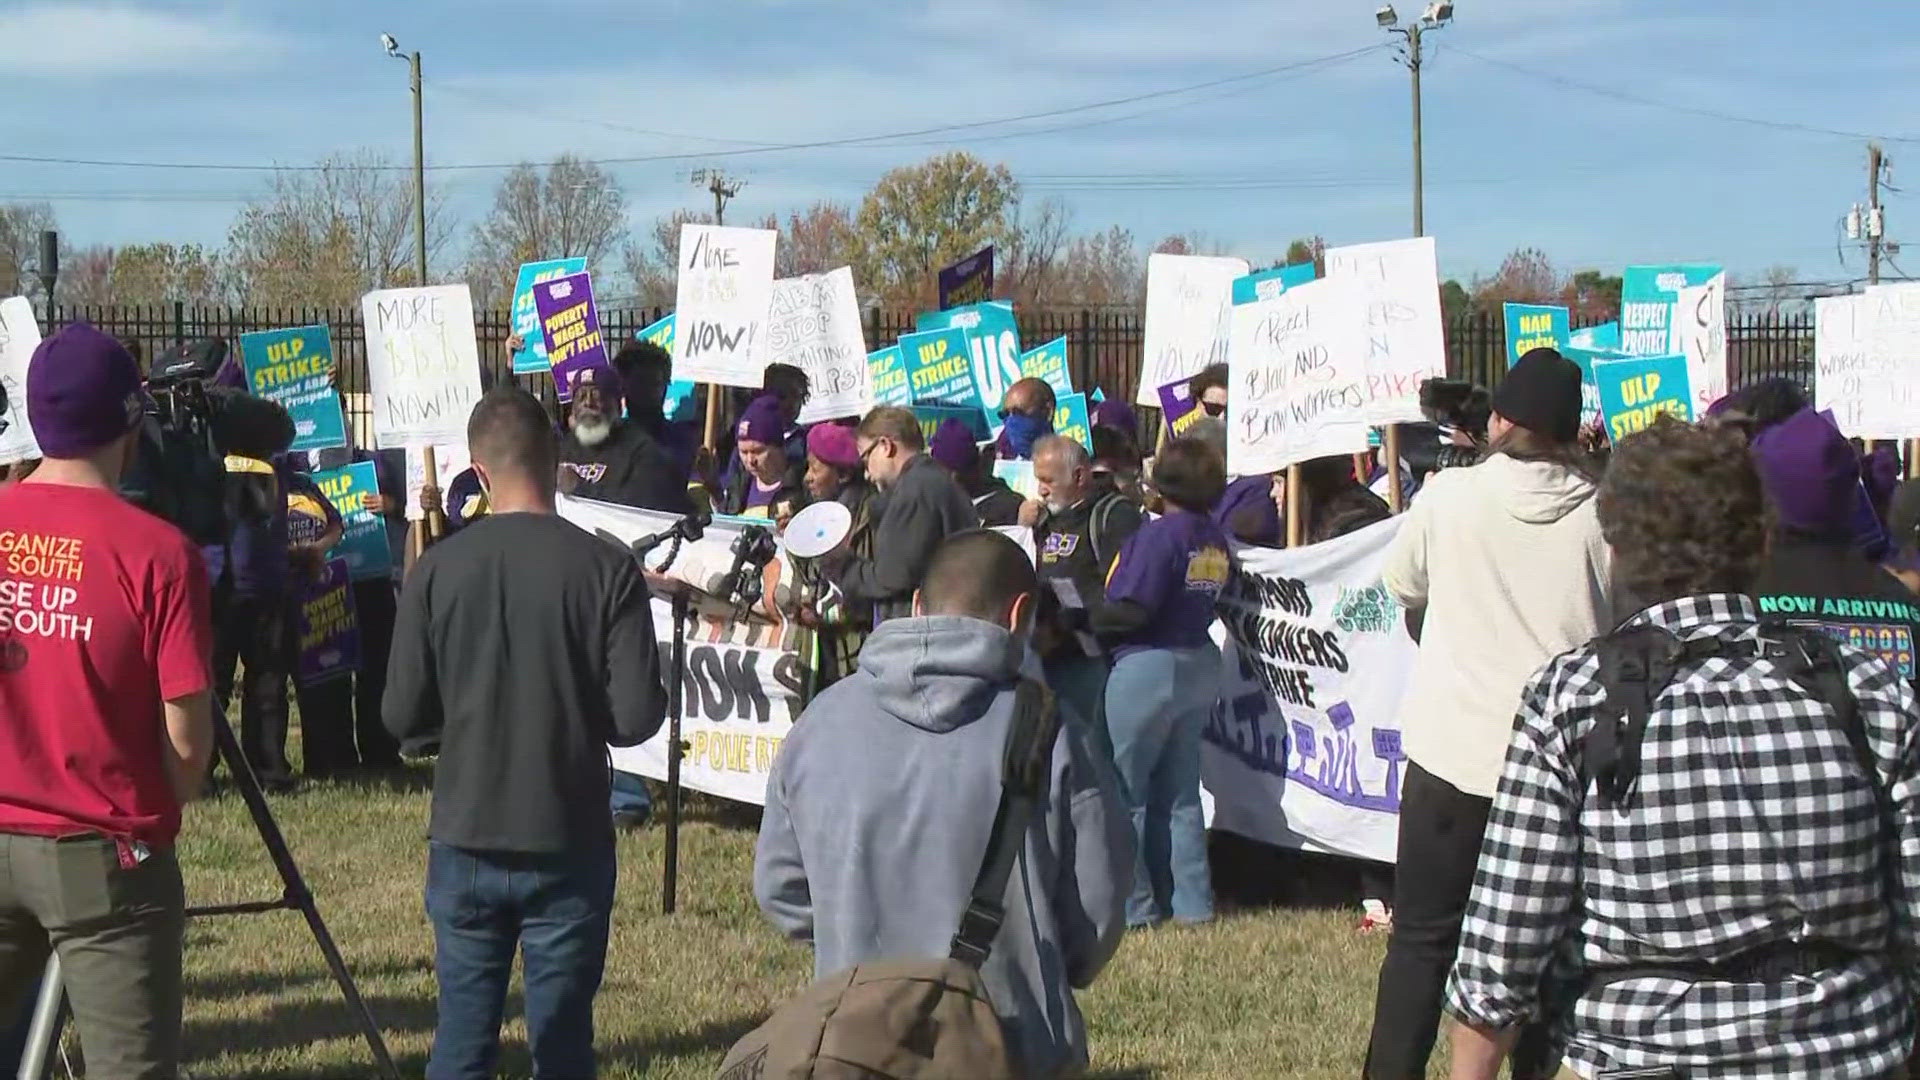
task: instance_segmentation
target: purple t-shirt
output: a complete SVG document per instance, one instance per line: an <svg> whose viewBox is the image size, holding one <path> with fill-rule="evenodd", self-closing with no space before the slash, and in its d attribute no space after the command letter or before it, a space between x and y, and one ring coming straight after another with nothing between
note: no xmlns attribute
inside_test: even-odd
<svg viewBox="0 0 1920 1080"><path fill-rule="evenodd" d="M1217 598L1227 583L1232 567L1229 541L1219 525L1204 515L1176 511L1144 525L1123 547L1109 575L1105 599L1110 603L1129 599L1150 613L1146 629L1114 650L1115 658L1149 648L1195 648L1208 642Z"/></svg>

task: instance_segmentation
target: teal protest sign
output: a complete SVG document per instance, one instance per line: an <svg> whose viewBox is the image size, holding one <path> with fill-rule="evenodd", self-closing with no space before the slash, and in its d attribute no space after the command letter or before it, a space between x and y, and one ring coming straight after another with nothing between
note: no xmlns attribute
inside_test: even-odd
<svg viewBox="0 0 1920 1080"><path fill-rule="evenodd" d="M1539 347L1564 351L1570 343L1570 315L1568 307L1507 303L1502 306L1506 329L1507 359L1510 368L1529 352Z"/></svg>
<svg viewBox="0 0 1920 1080"><path fill-rule="evenodd" d="M989 437L984 416L978 409L939 406L915 405L912 410L920 425L924 438L930 443L936 431L946 420L956 420L965 425L976 442L985 442Z"/></svg>
<svg viewBox="0 0 1920 1080"><path fill-rule="evenodd" d="M547 347L535 307L534 285L584 272L587 264L586 258L566 258L527 263L520 267L512 299L511 317L513 333L525 341L524 347L512 355L513 373L518 375L547 373L550 369Z"/></svg>
<svg viewBox="0 0 1920 1080"><path fill-rule="evenodd" d="M1085 394L1069 394L1058 398L1053 422L1055 434L1073 439L1092 452L1091 423L1088 400Z"/></svg>
<svg viewBox="0 0 1920 1080"><path fill-rule="evenodd" d="M1023 354L1021 358L1022 378L1040 378L1049 384L1058 399L1074 393L1068 366L1067 340L1064 335Z"/></svg>
<svg viewBox="0 0 1920 1080"><path fill-rule="evenodd" d="M1571 331L1567 338L1570 346L1598 352L1620 352L1620 327L1618 321L1604 323Z"/></svg>
<svg viewBox="0 0 1920 1080"><path fill-rule="evenodd" d="M1237 279L1233 282L1232 301L1235 306L1272 298L1285 291L1316 280L1317 275L1313 263L1303 263L1274 268L1254 273Z"/></svg>
<svg viewBox="0 0 1920 1080"><path fill-rule="evenodd" d="M688 422L697 418L696 384L688 380L673 380L668 385L663 402L663 416L670 422ZM676 316L671 313L663 318L636 332L635 339L657 346L671 355L674 347Z"/></svg>
<svg viewBox="0 0 1920 1080"><path fill-rule="evenodd" d="M1658 357L1681 352L1682 348L1674 333L1680 290L1705 286L1722 271L1721 266L1706 264L1628 266L1623 273L1619 348L1628 355Z"/></svg>
<svg viewBox="0 0 1920 1080"><path fill-rule="evenodd" d="M1686 357L1680 353L1667 356L1595 361L1592 366L1609 437L1615 442L1648 427L1662 414L1671 414L1688 423L1693 419L1692 398Z"/></svg>
<svg viewBox="0 0 1920 1080"><path fill-rule="evenodd" d="M383 579L389 576L393 567L385 517L365 508L365 496L380 494L376 466L371 462L362 462L313 473L312 479L340 515L344 525L343 539L334 547L334 554L345 561L348 573L355 580Z"/></svg>
<svg viewBox="0 0 1920 1080"><path fill-rule="evenodd" d="M912 404L912 394L902 348L897 344L868 354L868 369L875 405L907 406Z"/></svg>
<svg viewBox="0 0 1920 1080"><path fill-rule="evenodd" d="M918 331L956 330L964 334L978 405L989 413L989 424L998 432L997 412L1009 388L1022 377L1021 346L1017 324L1011 304L993 301L945 311L921 314L916 321ZM925 400L916 393L915 401Z"/></svg>
<svg viewBox="0 0 1920 1080"><path fill-rule="evenodd" d="M345 422L340 400L333 384L335 367L328 328L319 325L244 334L239 338L249 390L256 396L276 402L286 408L294 424L295 438L289 449L299 453L347 445Z"/></svg>
<svg viewBox="0 0 1920 1080"><path fill-rule="evenodd" d="M969 356L967 336L961 330L949 329L901 336L898 344L907 373L911 401L916 404L940 405L981 410L983 406Z"/></svg>

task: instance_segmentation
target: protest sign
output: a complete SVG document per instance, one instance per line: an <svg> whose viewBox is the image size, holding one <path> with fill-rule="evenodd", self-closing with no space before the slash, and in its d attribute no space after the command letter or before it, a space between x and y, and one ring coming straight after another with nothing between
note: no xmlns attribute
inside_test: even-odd
<svg viewBox="0 0 1920 1080"><path fill-rule="evenodd" d="M1706 264L1627 266L1622 277L1620 350L1631 356L1662 356L1679 353L1681 348L1674 330L1680 289L1702 287L1723 271L1720 266Z"/></svg>
<svg viewBox="0 0 1920 1080"><path fill-rule="evenodd" d="M537 284L585 272L587 262L586 258L566 258L521 264L511 302L512 334L523 339L524 347L512 355L512 370L515 375L541 374L551 370L547 346L535 305L533 287Z"/></svg>
<svg viewBox="0 0 1920 1080"><path fill-rule="evenodd" d="M1598 385L1595 378L1594 363L1628 358L1614 350L1591 349L1568 343L1561 351L1563 356L1580 368L1582 375L1582 426L1591 426L1602 422L1602 414Z"/></svg>
<svg viewBox="0 0 1920 1080"><path fill-rule="evenodd" d="M1316 457L1365 451L1369 421L1363 291L1355 275L1328 278L1287 290L1274 298L1232 307L1230 352L1233 382L1228 429L1228 472L1240 476L1274 472Z"/></svg>
<svg viewBox="0 0 1920 1080"><path fill-rule="evenodd" d="M1190 378L1212 364L1226 361L1234 280L1248 275L1249 267L1244 259L1153 254L1149 256L1147 297L1145 305L1142 379L1136 393L1136 405L1159 406L1157 388L1177 380Z"/></svg>
<svg viewBox="0 0 1920 1080"><path fill-rule="evenodd" d="M1159 402L1170 437L1178 438L1186 435L1193 425L1206 415L1201 403L1191 396L1190 380L1183 379L1159 387L1157 391Z"/></svg>
<svg viewBox="0 0 1920 1080"><path fill-rule="evenodd" d="M453 479L471 466L468 446L463 438L457 442L435 446L435 486L444 498ZM407 503L405 509L405 518L410 521L424 520L425 512L421 502L421 495L426 482L424 455L421 450L409 448L405 454Z"/></svg>
<svg viewBox="0 0 1920 1080"><path fill-rule="evenodd" d="M356 580L388 578L393 569L386 517L364 508L365 496L380 494L376 467L373 462L358 462L343 467L313 472L312 479L342 518L345 533L332 552L345 562L350 576Z"/></svg>
<svg viewBox="0 0 1920 1080"><path fill-rule="evenodd" d="M1039 498L1037 482L1032 461L1024 460L1001 460L994 463L994 475L1024 499L1035 500Z"/></svg>
<svg viewBox="0 0 1920 1080"><path fill-rule="evenodd" d="M1053 389L1057 399L1074 392L1069 371L1067 339L1064 335L1021 355L1021 373L1023 378L1040 378Z"/></svg>
<svg viewBox="0 0 1920 1080"><path fill-rule="evenodd" d="M1087 396L1083 394L1069 394L1058 398L1053 423L1055 434L1077 441L1091 452L1093 448L1091 433L1092 428Z"/></svg>
<svg viewBox="0 0 1920 1080"><path fill-rule="evenodd" d="M925 313L916 320L916 329L922 333L952 328L964 334L979 406L987 412L989 425L997 435L1000 424L996 414L1008 389L1022 377L1021 345L1016 319L1011 305L1003 302L986 302L948 311Z"/></svg>
<svg viewBox="0 0 1920 1080"><path fill-rule="evenodd" d="M994 248L990 245L984 249L941 270L938 276L939 307L943 310L984 302L991 298L994 281Z"/></svg>
<svg viewBox="0 0 1920 1080"><path fill-rule="evenodd" d="M791 625L736 620L701 608L689 627L683 693L683 740L686 746L680 777L687 788L743 803L764 805L766 781L776 754L803 707L812 674L799 647L803 639ZM677 519L671 515L561 496L558 501L559 514L579 527L623 546L669 528ZM685 561L724 569L732 564L731 548L740 528L716 519L700 540L683 545L676 564ZM656 737L639 747L611 749L614 768L663 781L667 775L668 727L664 726ZM671 606L656 598L652 603L655 632L663 658L672 636ZM770 563L762 581L767 597L784 588L789 571L783 554Z"/></svg>
<svg viewBox="0 0 1920 1080"><path fill-rule="evenodd" d="M1426 379L1446 376L1446 353L1435 244L1431 236L1334 248L1325 252L1326 277L1352 279L1359 284L1365 329L1364 339L1368 419L1376 425L1423 421L1418 389Z"/></svg>
<svg viewBox="0 0 1920 1080"><path fill-rule="evenodd" d="M1503 309L1506 331L1507 361L1510 368L1529 352L1539 347L1564 351L1570 340L1570 310L1559 306L1504 303Z"/></svg>
<svg viewBox="0 0 1920 1080"><path fill-rule="evenodd" d="M1687 358L1677 355L1596 361L1593 365L1602 410L1610 439L1616 442L1649 426L1662 414L1671 414L1689 423L1694 416Z"/></svg>
<svg viewBox="0 0 1920 1080"><path fill-rule="evenodd" d="M1216 639L1224 638L1222 696L1203 735L1202 775L1213 804L1212 826L1271 844L1388 862L1395 861L1402 778L1406 769L1398 718L1416 647L1405 631L1402 609L1380 581L1387 554L1405 519L1396 518L1334 540L1293 550L1241 549L1241 568L1220 598Z"/></svg>
<svg viewBox="0 0 1920 1080"><path fill-rule="evenodd" d="M1911 365L1915 348L1920 346L1920 289L1882 286L1861 295L1815 299L1815 407L1831 413L1838 428L1850 437L1868 439L1898 439L1920 436L1920 395L1916 391Z"/></svg>
<svg viewBox="0 0 1920 1080"><path fill-rule="evenodd" d="M917 404L929 404L981 410L983 406L969 356L966 335L961 330L951 329L905 335L900 338L898 346L906 368L911 401Z"/></svg>
<svg viewBox="0 0 1920 1080"><path fill-rule="evenodd" d="M865 414L873 404L864 337L851 269L844 266L827 274L802 276L774 282L768 319L766 363L786 363L806 372L811 393L798 418L801 425Z"/></svg>
<svg viewBox="0 0 1920 1080"><path fill-rule="evenodd" d="M991 437L983 414L977 409L930 405L913 405L911 409L919 423L924 439L930 443L935 433L944 422L950 419L957 420L965 425L975 442L984 442Z"/></svg>
<svg viewBox="0 0 1920 1080"><path fill-rule="evenodd" d="M570 401L572 380L576 373L592 368L610 371L608 352L595 303L590 274L580 273L539 283L534 286L535 311L546 343L558 400L564 403Z"/></svg>
<svg viewBox="0 0 1920 1080"><path fill-rule="evenodd" d="M374 291L364 297L362 303L376 448L421 447L447 443L464 443L467 419L480 396L479 360L470 292L465 284Z"/></svg>
<svg viewBox="0 0 1920 1080"><path fill-rule="evenodd" d="M33 353L40 343L41 337L30 301L23 297L0 298L0 390L4 390L7 406L0 416L5 422L5 430L0 432L0 466L37 458L41 455L30 425L26 407L26 375Z"/></svg>
<svg viewBox="0 0 1920 1080"><path fill-rule="evenodd" d="M328 561L318 578L304 583L299 596L296 631L298 644L294 678L303 687L353 673L361 666L361 640L347 560L336 558Z"/></svg>
<svg viewBox="0 0 1920 1080"><path fill-rule="evenodd" d="M1701 286L1678 290L1674 320L1676 350L1687 357L1695 414L1699 415L1729 392L1729 382L1725 309L1726 276L1721 272Z"/></svg>
<svg viewBox="0 0 1920 1080"><path fill-rule="evenodd" d="M1316 280L1317 274L1313 263L1302 263L1255 272L1235 280L1232 287L1232 303L1236 305L1271 298L1287 289Z"/></svg>
<svg viewBox="0 0 1920 1080"><path fill-rule="evenodd" d="M1620 324L1616 321L1570 331L1568 338L1568 345L1598 351L1618 351L1620 347Z"/></svg>
<svg viewBox="0 0 1920 1080"><path fill-rule="evenodd" d="M912 391L902 348L897 344L868 354L868 369L874 405L906 406L912 404Z"/></svg>
<svg viewBox="0 0 1920 1080"><path fill-rule="evenodd" d="M299 453L347 445L343 408L334 384L335 365L328 327L321 325L243 334L239 338L245 375L253 396L276 402L286 408L295 426L295 438L289 449Z"/></svg>
<svg viewBox="0 0 1920 1080"><path fill-rule="evenodd" d="M764 363L761 356L772 291L776 232L689 223L682 225L679 250L673 374L676 379L752 388L762 386Z"/></svg>

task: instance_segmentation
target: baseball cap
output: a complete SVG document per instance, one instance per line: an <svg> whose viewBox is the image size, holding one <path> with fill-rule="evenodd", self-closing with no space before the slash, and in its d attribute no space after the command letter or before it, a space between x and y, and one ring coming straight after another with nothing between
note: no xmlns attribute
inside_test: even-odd
<svg viewBox="0 0 1920 1080"><path fill-rule="evenodd" d="M145 403L138 366L120 341L83 321L68 326L42 341L31 357L26 379L27 415L42 454L49 459L75 459L85 457L126 434L139 422Z"/></svg>

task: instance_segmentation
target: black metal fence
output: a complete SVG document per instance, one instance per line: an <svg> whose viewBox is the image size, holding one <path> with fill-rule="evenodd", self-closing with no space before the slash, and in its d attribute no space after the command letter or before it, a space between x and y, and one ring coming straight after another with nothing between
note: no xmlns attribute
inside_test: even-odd
<svg viewBox="0 0 1920 1080"><path fill-rule="evenodd" d="M307 325L328 326L351 419L363 434L368 405L364 337L359 310L263 307L205 308L176 303L162 306L56 307L47 320L51 327L85 319L126 340L139 343L149 356L186 341L216 336L232 339L245 332ZM1131 399L1140 375L1144 320L1140 313L1081 310L1020 311L1021 341L1026 348L1065 337L1074 386ZM1734 388L1769 377L1788 377L1810 387L1813 370L1813 321L1809 315L1728 314L1729 379ZM1452 320L1447 333L1448 374L1492 387L1507 371L1504 320L1481 313ZM496 382L512 377L505 343L511 332L508 312L488 311L475 315L482 363ZM866 333L869 350L879 348L914 330L912 312L867 310ZM610 309L599 313L609 341L623 340L668 313L663 309ZM522 384L545 399L552 396L550 379L524 376Z"/></svg>

